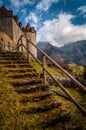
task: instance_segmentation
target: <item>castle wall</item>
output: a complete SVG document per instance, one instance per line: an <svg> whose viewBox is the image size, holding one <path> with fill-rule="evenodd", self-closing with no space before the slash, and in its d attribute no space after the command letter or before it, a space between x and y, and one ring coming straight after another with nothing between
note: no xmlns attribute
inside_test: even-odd
<svg viewBox="0 0 86 130"><path fill-rule="evenodd" d="M29 40L36 45L36 33L34 32L35 33L31 32L27 32L26 35L27 39ZM29 46L28 44L29 49L36 58L37 56L37 49L32 45L28 42ZM31 57L30 55L30 59L34 59Z"/></svg>
<svg viewBox="0 0 86 130"><path fill-rule="evenodd" d="M12 21L12 25L13 33L13 40L17 45L17 43L19 39L22 35L26 35L24 33L17 23L14 19L13 17ZM27 52L25 48L23 46L23 53L26 57L27 56ZM26 40L23 36L22 38L22 42L26 47ZM21 48L20 46L19 51L22 51L22 47ZM19 41L19 44L21 44L21 41Z"/></svg>
<svg viewBox="0 0 86 130"><path fill-rule="evenodd" d="M21 35L24 35L23 31L22 31L14 19L12 17L12 23L13 35L13 39L16 44Z"/></svg>
<svg viewBox="0 0 86 130"><path fill-rule="evenodd" d="M14 40L10 39L10 37L4 32L0 31L0 51L5 51L3 50L9 51L15 48L16 46L16 44L12 41Z"/></svg>
<svg viewBox="0 0 86 130"><path fill-rule="evenodd" d="M2 31L8 34L8 37L9 35L11 39L13 39L12 26L12 17L1 17L0 20L0 31Z"/></svg>
<svg viewBox="0 0 86 130"><path fill-rule="evenodd" d="M2 31L6 33L6 35L7 33L9 37L17 44L17 42L21 35L24 35L23 31L22 31L16 22L13 17L4 17L0 18L0 31ZM26 42L23 38L23 43Z"/></svg>
<svg viewBox="0 0 86 130"><path fill-rule="evenodd" d="M0 31L2 31L6 33L13 41L15 44L16 45L18 41L21 36L22 35L26 36L28 40L29 40L36 45L36 30L35 32L34 27L31 27L29 23L27 24L26 28L22 28L22 23L19 23L18 18L17 16L13 16L13 12L8 10L3 6L0 8ZM32 52L35 57L37 57L36 51L37 49L32 45L28 42L28 46L30 51ZM27 43L25 38L22 38L22 42L26 47L27 45ZM27 55L27 53L24 47L22 48L21 46L20 51L22 51L23 49L24 55ZM30 55L30 59L32 58ZM20 42L21 44L21 41Z"/></svg>

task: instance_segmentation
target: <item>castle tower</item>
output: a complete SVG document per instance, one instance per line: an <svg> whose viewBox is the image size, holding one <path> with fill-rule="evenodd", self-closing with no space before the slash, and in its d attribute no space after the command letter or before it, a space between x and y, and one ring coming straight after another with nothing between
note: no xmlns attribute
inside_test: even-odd
<svg viewBox="0 0 86 130"><path fill-rule="evenodd" d="M27 39L33 43L34 43L35 46L36 44L36 30L35 32L34 27L31 27L29 23L28 23L25 29L25 32ZM37 56L37 51L36 53L37 49L35 47L28 42L28 45L29 49L36 58ZM33 59L31 56L29 57L32 59Z"/></svg>
<svg viewBox="0 0 86 130"><path fill-rule="evenodd" d="M36 45L36 30L35 32L34 27L31 27L29 23L27 24L26 28L23 28L22 25L23 24L18 21L18 17L17 16L13 16L13 13L11 9L10 11L8 10L3 6L0 8L0 31L2 31L6 33L15 43L16 45L18 40L21 36L22 35L26 36L26 38L30 41ZM35 57L37 57L36 50L37 50L34 46L29 43L28 44L29 49ZM23 44L27 46L26 40L24 37L23 40ZM26 55L25 48L24 50L24 54ZM31 59L32 59L31 55L30 58Z"/></svg>
<svg viewBox="0 0 86 130"><path fill-rule="evenodd" d="M18 40L21 35L24 35L24 32L22 30L22 24L18 22L18 17L17 16L13 16L13 11L11 10L12 11L7 10L3 5L0 9L0 31L1 31L5 32L9 37L10 35L11 40L12 39L16 44Z"/></svg>
<svg viewBox="0 0 86 130"><path fill-rule="evenodd" d="M2 31L9 35L11 39L13 38L12 27L12 20L13 12L12 11L8 11L3 5L0 9L0 31Z"/></svg>

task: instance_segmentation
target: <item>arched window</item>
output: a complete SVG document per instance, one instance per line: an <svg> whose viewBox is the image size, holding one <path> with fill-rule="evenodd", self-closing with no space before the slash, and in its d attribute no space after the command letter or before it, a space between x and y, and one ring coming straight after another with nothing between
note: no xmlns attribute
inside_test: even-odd
<svg viewBox="0 0 86 130"><path fill-rule="evenodd" d="M0 38L0 50L2 50L3 46L3 38Z"/></svg>
<svg viewBox="0 0 86 130"><path fill-rule="evenodd" d="M10 49L10 43L9 41L7 47L8 45L8 52Z"/></svg>
<svg viewBox="0 0 86 130"><path fill-rule="evenodd" d="M0 44L4 43L3 42L3 38L0 38Z"/></svg>
<svg viewBox="0 0 86 130"><path fill-rule="evenodd" d="M1 39L2 43L4 41L2 37Z"/></svg>

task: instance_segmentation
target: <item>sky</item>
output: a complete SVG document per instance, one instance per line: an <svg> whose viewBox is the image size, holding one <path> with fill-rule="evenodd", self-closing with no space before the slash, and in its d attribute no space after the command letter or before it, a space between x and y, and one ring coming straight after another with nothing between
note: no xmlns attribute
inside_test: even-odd
<svg viewBox="0 0 86 130"><path fill-rule="evenodd" d="M75 42L81 40L86 40L86 0L0 0L0 7L4 5L9 10L13 10L13 14L18 16L20 23L21 21L24 27L25 27L28 22L29 22L31 26L34 26L37 33L37 42L39 41L46 42L50 42L51 44L59 47L64 45L65 44Z"/></svg>

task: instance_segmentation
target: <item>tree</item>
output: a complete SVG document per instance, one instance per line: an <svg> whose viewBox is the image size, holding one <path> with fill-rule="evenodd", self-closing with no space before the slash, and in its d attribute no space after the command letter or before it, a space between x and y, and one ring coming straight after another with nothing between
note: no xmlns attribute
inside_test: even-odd
<svg viewBox="0 0 86 130"><path fill-rule="evenodd" d="M84 79L86 79L86 65L84 68Z"/></svg>

